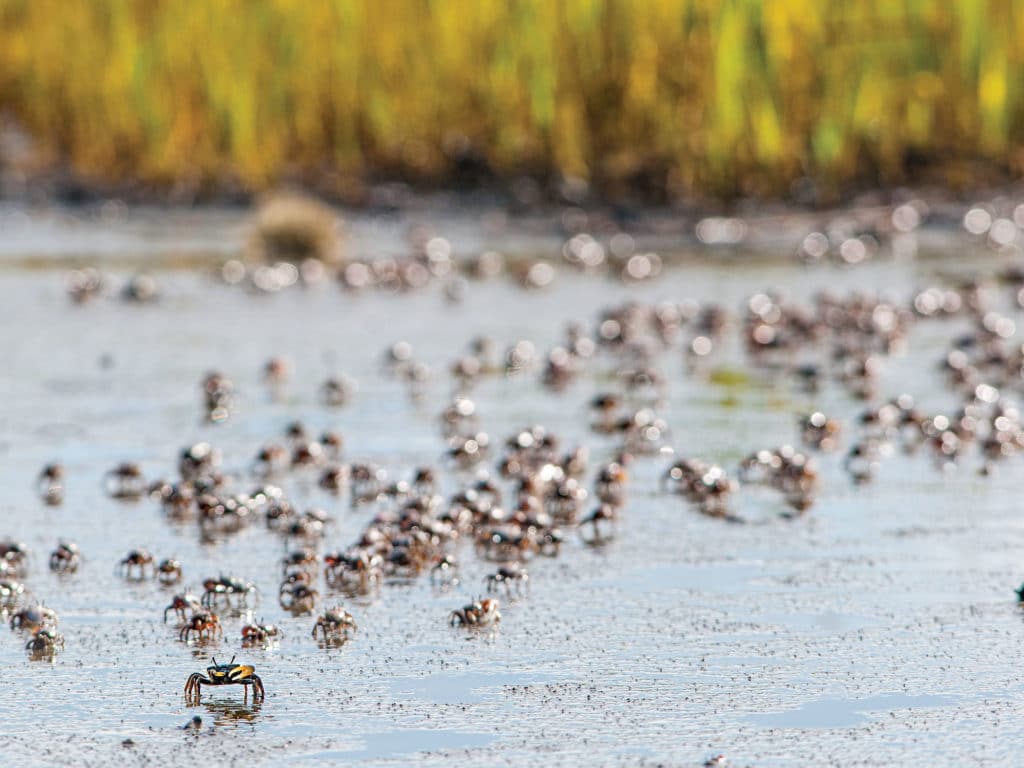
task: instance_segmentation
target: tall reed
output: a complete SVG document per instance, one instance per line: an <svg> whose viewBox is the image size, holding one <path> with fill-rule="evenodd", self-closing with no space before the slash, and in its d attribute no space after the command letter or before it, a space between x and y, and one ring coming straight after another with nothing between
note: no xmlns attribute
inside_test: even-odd
<svg viewBox="0 0 1024 768"><path fill-rule="evenodd" d="M609 185L646 177L676 193L719 194L784 193L803 176L837 190L852 182L899 183L923 164L953 183L970 182L974 160L1015 174L1024 164L1024 7L1024 0L401 0L0 0L0 117L13 117L36 141L38 166L68 162L83 176L100 180L136 179L153 184L220 182L232 178L257 191L283 179L330 173L343 177L400 176L443 180L469 155L501 174L560 173Z"/></svg>

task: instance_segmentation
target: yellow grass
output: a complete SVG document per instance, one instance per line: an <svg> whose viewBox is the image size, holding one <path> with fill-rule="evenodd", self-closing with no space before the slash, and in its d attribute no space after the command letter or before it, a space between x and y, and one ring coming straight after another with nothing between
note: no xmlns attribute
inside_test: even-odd
<svg viewBox="0 0 1024 768"><path fill-rule="evenodd" d="M234 178L255 191L287 179L386 176L443 180L451 175L455 155L469 146L501 175L554 172L587 178L609 188L645 173L679 194L785 193L793 180L808 175L836 189L851 182L888 183L905 180L910 156L930 161L952 183L971 183L969 160L1017 172L1023 163L1024 9L1020 0L213 0L0 0L0 114L12 117L36 139L35 165L67 162L89 179L214 185Z"/></svg>

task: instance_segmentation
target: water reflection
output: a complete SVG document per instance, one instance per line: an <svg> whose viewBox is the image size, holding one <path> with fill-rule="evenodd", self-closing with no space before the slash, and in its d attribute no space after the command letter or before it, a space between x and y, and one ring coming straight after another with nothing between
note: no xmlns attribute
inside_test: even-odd
<svg viewBox="0 0 1024 768"><path fill-rule="evenodd" d="M255 723L259 716L262 706L262 701L256 700L251 703L225 700L210 699L200 703L212 717L214 726L237 726L242 724Z"/></svg>

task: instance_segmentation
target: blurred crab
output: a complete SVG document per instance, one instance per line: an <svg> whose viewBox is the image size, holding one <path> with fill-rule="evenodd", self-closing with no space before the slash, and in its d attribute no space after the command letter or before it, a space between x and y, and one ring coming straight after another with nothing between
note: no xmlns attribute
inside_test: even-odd
<svg viewBox="0 0 1024 768"><path fill-rule="evenodd" d="M140 466L134 463L125 462L108 471L103 478L103 486L108 496L120 500L137 500L146 494L147 484Z"/></svg>
<svg viewBox="0 0 1024 768"><path fill-rule="evenodd" d="M319 594L317 590L303 583L284 584L279 596L280 606L296 615L310 613L314 610Z"/></svg>
<svg viewBox="0 0 1024 768"><path fill-rule="evenodd" d="M179 583L182 578L182 567L178 560L171 558L166 558L159 563L156 569L157 578L162 585L168 586Z"/></svg>
<svg viewBox="0 0 1024 768"><path fill-rule="evenodd" d="M146 569L154 570L154 559L151 553L143 549L137 549L129 552L123 559L119 561L118 570L124 577L130 580L143 580L146 576ZM133 573L137 574L133 577Z"/></svg>
<svg viewBox="0 0 1024 768"><path fill-rule="evenodd" d="M184 623L187 619L187 611L191 611L195 614L201 612L202 606L199 598L189 592L185 592L174 596L171 602L164 610L164 621L166 624L168 613L172 611L177 614L180 622Z"/></svg>
<svg viewBox="0 0 1024 768"><path fill-rule="evenodd" d="M44 503L50 506L58 506L63 502L64 494L63 480L64 476L64 467L58 463L51 463L43 467L37 479L37 490Z"/></svg>
<svg viewBox="0 0 1024 768"><path fill-rule="evenodd" d="M516 594L521 594L528 585L529 581L529 575L519 562L514 561L499 567L496 571L485 577L484 582L488 592L497 592L499 587L503 586L507 595L511 596L514 590Z"/></svg>
<svg viewBox="0 0 1024 768"><path fill-rule="evenodd" d="M0 573L7 576L22 577L27 575L28 550L24 544L10 540L0 541Z"/></svg>
<svg viewBox="0 0 1024 768"><path fill-rule="evenodd" d="M243 626L241 630L242 643L243 647L261 646L265 645L274 640L283 637L284 633L280 628L272 624L265 624L261 621L247 624Z"/></svg>
<svg viewBox="0 0 1024 768"><path fill-rule="evenodd" d="M79 549L75 543L61 541L56 548L50 555L49 566L51 570L60 573L72 573L76 571L80 564L81 559Z"/></svg>
<svg viewBox="0 0 1024 768"><path fill-rule="evenodd" d="M248 607L249 596L256 596L258 592L255 585L234 577L227 577L221 576L204 580L204 591L201 601L204 606L212 609L219 601L230 607L232 597L237 598L236 608Z"/></svg>
<svg viewBox="0 0 1024 768"><path fill-rule="evenodd" d="M452 611L449 615L449 623L453 626L457 625L468 626L483 626L499 622L501 618L499 610L500 605L498 600L490 598L484 598L469 604L460 609Z"/></svg>
<svg viewBox="0 0 1024 768"><path fill-rule="evenodd" d="M358 548L349 551L324 555L325 577L329 586L366 593L380 584L383 574L383 558L379 555L362 548Z"/></svg>
<svg viewBox="0 0 1024 768"><path fill-rule="evenodd" d="M334 641L343 641L349 639L350 633L357 630L357 625L353 617L350 613L339 606L334 606L318 618L313 628L312 635L315 640L319 634L323 642Z"/></svg>
<svg viewBox="0 0 1024 768"><path fill-rule="evenodd" d="M11 630L20 630L33 631L43 628L57 628L58 618L56 612L40 604L22 609L14 613L10 621Z"/></svg>
<svg viewBox="0 0 1024 768"><path fill-rule="evenodd" d="M64 640L63 636L52 629L43 627L35 630L32 637L26 644L25 649L34 653L42 653L53 652L64 646Z"/></svg>
<svg viewBox="0 0 1024 768"><path fill-rule="evenodd" d="M444 555L438 559L431 569L430 574L431 583L443 587L452 586L458 583L458 564L455 558L450 555Z"/></svg>
<svg viewBox="0 0 1024 768"><path fill-rule="evenodd" d="M188 643L193 633L198 640L219 638L223 636L223 630L217 615L209 611L202 610L193 614L181 629L179 633L179 640Z"/></svg>
<svg viewBox="0 0 1024 768"><path fill-rule="evenodd" d="M614 526L618 520L618 509L610 504L601 504L581 521L579 529L581 537L586 544L594 546L606 543L614 537Z"/></svg>

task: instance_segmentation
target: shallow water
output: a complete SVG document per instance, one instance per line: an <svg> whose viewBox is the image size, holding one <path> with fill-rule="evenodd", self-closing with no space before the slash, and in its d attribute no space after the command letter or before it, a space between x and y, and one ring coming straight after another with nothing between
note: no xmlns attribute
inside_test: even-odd
<svg viewBox="0 0 1024 768"><path fill-rule="evenodd" d="M744 490L736 504L750 526L702 517L681 500L656 492L665 458L637 462L623 519L613 543L591 550L571 534L561 558L533 560L529 595L502 605L503 621L494 632L468 633L448 627L446 615L478 592L488 567L463 548L461 585L439 593L425 580L386 587L378 599L346 600L325 590L323 603L345 602L360 627L342 648L322 649L311 639L312 617L291 618L274 602L283 540L257 524L217 545L200 544L194 524L170 525L155 502L121 503L104 497L99 477L120 460L138 460L149 477L172 477L179 448L206 439L223 451L225 470L242 474L259 443L279 439L285 423L299 418L314 432L333 427L345 434L347 459L380 462L397 478L423 463L439 464L444 447L436 415L453 391L445 367L478 334L505 344L523 337L549 349L571 319L590 323L600 308L623 299L713 299L735 309L749 293L777 286L802 297L823 286L909 294L964 267L995 268L991 257L963 258L964 244L950 234L949 249L898 261L886 258L853 270L800 268L781 250L745 265L715 256L685 260L651 283L627 287L602 277L562 274L548 291L526 293L502 280L472 284L461 304L446 303L438 286L412 295L348 294L329 286L259 297L213 282L204 268L169 269L155 254L176 253L188 266L237 249L244 231L237 216L225 215L196 228L100 225L77 252L73 229L31 220L0 249L0 348L5 349L0 417L0 535L21 539L33 550L28 588L59 613L67 647L50 663L27 660L23 636L0 629L0 754L13 766L77 760L91 764L217 761L465 764L698 765L710 754L725 753L734 765L1009 761L1024 748L1024 677L1015 662L1023 625L1011 591L1020 583L1024 523L1016 513L1022 465L1009 461L992 477L980 478L973 463L943 474L923 457L894 456L871 486L852 487L835 455L820 457L824 492L807 517L786 521L773 494ZM748 451L797 440L794 415L814 406L851 421L863 406L831 383L814 399L769 376L712 379L684 374L683 358L674 352L661 361L673 384L665 412L678 453L734 464ZM117 579L113 565L134 546L183 561L187 585L226 571L256 582L264 598L254 614L283 627L285 638L267 650L239 649L240 617L226 618L223 642L186 647L160 615L174 590ZM496 442L523 426L541 422L570 445L588 444L594 463L611 455L615 442L586 430L588 398L609 384L601 375L586 377L558 396L547 393L533 376L484 380L474 392L484 427ZM935 364L954 325L922 324L914 329L905 355L884 362L879 395L910 391L927 410L954 407ZM63 295L61 265L68 259L100 264L120 276L154 263L164 296L156 306L128 306L110 298L75 307ZM240 689L206 690L200 707L187 707L181 691L187 674L234 655L256 666L268 690L262 705L243 704ZM282 481L298 507L323 506L338 518L326 541L331 550L351 543L373 512L321 493L307 474ZM379 371L382 350L402 338L436 371L420 403ZM222 426L200 421L199 381L213 367L234 378L238 411ZM33 477L48 460L63 461L68 475L65 505L45 508L33 492ZM283 402L271 402L261 383L261 365L271 354L288 356L295 372ZM359 381L353 404L333 411L317 403L318 384L341 371ZM86 558L78 574L57 578L45 564L58 537L77 541ZM558 242L548 233L517 240L512 224L493 238L509 250L555 252ZM454 216L452 242L468 251L489 236L478 220ZM405 222L356 221L353 227L397 248ZM726 348L714 365L740 370L739 351ZM179 729L196 713L204 719L199 733Z"/></svg>

